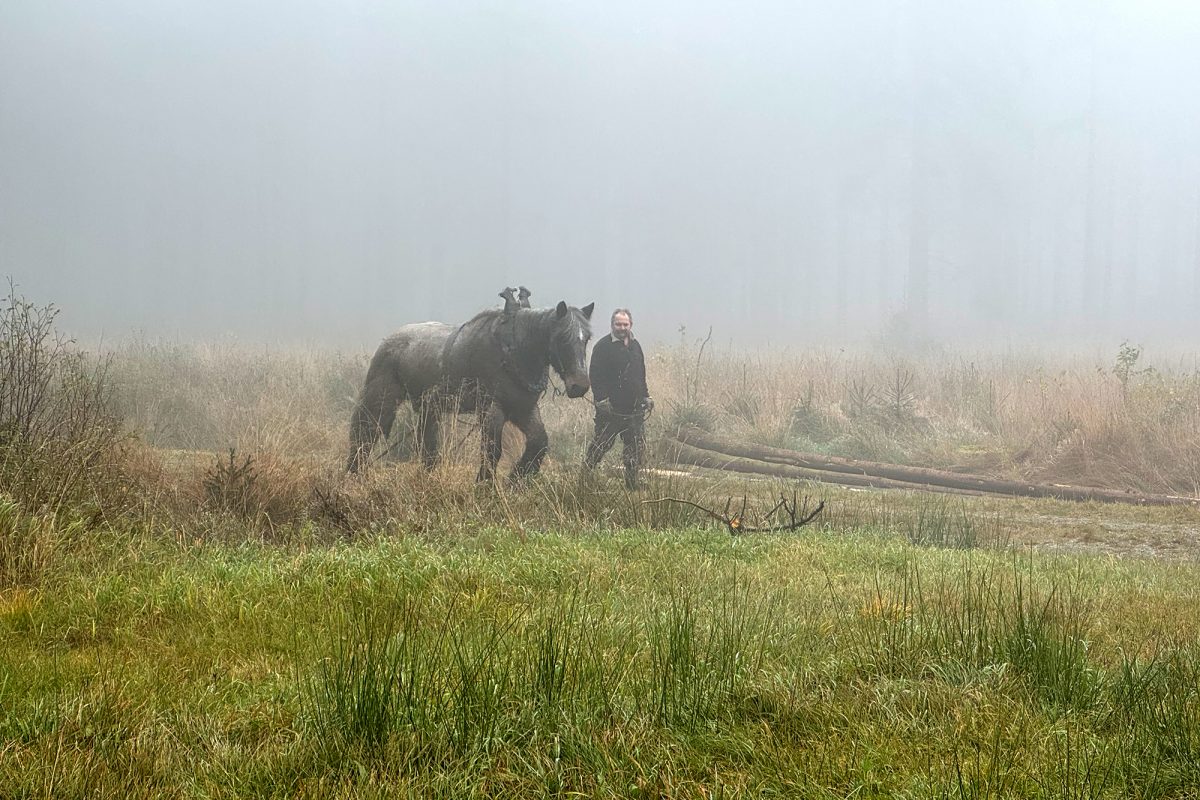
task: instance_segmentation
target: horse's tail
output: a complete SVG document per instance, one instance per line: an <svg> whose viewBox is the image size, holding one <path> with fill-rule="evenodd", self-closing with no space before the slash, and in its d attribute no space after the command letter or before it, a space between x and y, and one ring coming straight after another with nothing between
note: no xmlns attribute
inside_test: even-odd
<svg viewBox="0 0 1200 800"><path fill-rule="evenodd" d="M399 405L405 398L406 393L402 382L382 345L372 360L364 384L354 408L350 423L350 451L347 463L347 472L354 473L365 467L374 443L381 435L385 438L389 435Z"/></svg>

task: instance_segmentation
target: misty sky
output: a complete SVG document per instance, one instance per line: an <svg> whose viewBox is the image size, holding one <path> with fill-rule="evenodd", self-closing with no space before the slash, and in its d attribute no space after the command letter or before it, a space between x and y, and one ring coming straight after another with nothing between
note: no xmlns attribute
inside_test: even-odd
<svg viewBox="0 0 1200 800"><path fill-rule="evenodd" d="M491 304L505 284L530 285L535 304L628 305L643 337L670 338L679 326L749 343L860 340L919 327L937 338L1196 338L1200 321L1200 3L1162 0L1031 2L413 2L339 3L4 0L0 5L0 267L29 299L61 305L63 327L81 336L241 337L368 346L402 323L427 319L458 321Z"/></svg>

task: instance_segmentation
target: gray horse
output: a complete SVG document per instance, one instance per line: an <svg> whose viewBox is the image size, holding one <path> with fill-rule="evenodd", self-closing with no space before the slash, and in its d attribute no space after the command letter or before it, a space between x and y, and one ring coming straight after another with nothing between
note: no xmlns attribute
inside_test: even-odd
<svg viewBox="0 0 1200 800"><path fill-rule="evenodd" d="M504 423L511 420L525 435L526 446L512 473L514 478L537 473L547 452L548 438L536 405L548 385L550 366L563 379L568 397L581 398L591 388L585 358L594 303L578 309L561 302L553 309L486 310L457 328L443 323L429 322L407 325L383 341L373 357L351 421L349 471L355 472L364 467L376 438L389 436L398 405L407 399L416 411L418 448L422 462L429 468L438 460L439 414L446 412L477 413L481 427L481 465L477 480L493 480L502 447L501 435Z"/></svg>

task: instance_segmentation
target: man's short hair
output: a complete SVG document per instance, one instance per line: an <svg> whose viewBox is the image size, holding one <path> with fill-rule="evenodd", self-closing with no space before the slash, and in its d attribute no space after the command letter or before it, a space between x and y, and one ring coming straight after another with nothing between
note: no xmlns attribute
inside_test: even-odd
<svg viewBox="0 0 1200 800"><path fill-rule="evenodd" d="M616 315L622 314L626 316L632 325L632 315L628 308L616 308L612 313L610 317L610 325L615 319Z"/></svg>

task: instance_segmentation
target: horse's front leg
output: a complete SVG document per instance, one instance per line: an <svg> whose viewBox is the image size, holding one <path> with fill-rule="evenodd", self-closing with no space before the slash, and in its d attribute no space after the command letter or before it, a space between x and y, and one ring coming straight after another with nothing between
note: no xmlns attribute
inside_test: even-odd
<svg viewBox="0 0 1200 800"><path fill-rule="evenodd" d="M524 435L526 441L525 448L521 457L513 469L512 478L517 479L538 473L548 450L548 436L538 410L535 406L527 416L513 421Z"/></svg>
<svg viewBox="0 0 1200 800"><path fill-rule="evenodd" d="M505 416L498 403L493 402L487 404L485 409L481 411L479 415L481 436L481 465L477 478L477 482L489 482L494 479L496 468L502 454L502 436Z"/></svg>
<svg viewBox="0 0 1200 800"><path fill-rule="evenodd" d="M419 455L422 465L427 469L432 469L436 463L439 455L440 425L440 411L435 401L425 397L415 408L417 415L417 427L416 436Z"/></svg>
<svg viewBox="0 0 1200 800"><path fill-rule="evenodd" d="M353 411L350 429L350 453L347 464L347 470L354 474L367 465L371 449L381 434L386 442L394 421L398 404L403 398L403 387L392 377L370 376L366 382Z"/></svg>

